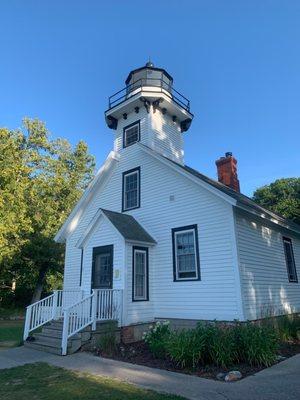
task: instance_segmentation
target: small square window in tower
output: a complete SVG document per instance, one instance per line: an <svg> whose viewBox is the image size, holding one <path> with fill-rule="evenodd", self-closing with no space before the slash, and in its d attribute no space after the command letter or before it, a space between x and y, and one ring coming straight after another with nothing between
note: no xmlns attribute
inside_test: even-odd
<svg viewBox="0 0 300 400"><path fill-rule="evenodd" d="M128 147L139 141L140 141L140 121L138 121L126 127L124 127L123 136L123 148Z"/></svg>

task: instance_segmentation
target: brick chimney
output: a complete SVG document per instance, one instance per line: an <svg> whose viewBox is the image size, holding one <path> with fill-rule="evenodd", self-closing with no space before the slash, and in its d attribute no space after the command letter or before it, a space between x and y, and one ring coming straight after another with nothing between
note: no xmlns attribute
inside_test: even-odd
<svg viewBox="0 0 300 400"><path fill-rule="evenodd" d="M240 187L238 178L237 173L237 160L233 157L231 152L226 152L224 157L222 157L216 161L217 170L218 174L218 181L238 192L240 192Z"/></svg>

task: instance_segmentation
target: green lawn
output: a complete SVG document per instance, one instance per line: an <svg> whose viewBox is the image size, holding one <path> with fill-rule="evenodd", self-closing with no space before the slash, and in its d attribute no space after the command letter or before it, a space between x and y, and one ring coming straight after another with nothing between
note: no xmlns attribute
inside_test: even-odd
<svg viewBox="0 0 300 400"><path fill-rule="evenodd" d="M22 320L1 320L0 323L0 350L5 348L18 346L21 343L23 335L23 331L24 321Z"/></svg>
<svg viewBox="0 0 300 400"><path fill-rule="evenodd" d="M108 400L178 400L183 398L177 396L160 394L139 388L135 386L112 379L73 372L61 368L50 366L44 363L39 363L35 364L29 364L24 366L0 371L0 400L22 400L26 399L45 400Z"/></svg>

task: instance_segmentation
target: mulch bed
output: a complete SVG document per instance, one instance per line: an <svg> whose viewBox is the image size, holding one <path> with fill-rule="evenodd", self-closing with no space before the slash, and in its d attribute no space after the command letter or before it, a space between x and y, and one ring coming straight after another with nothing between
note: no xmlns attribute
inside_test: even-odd
<svg viewBox="0 0 300 400"><path fill-rule="evenodd" d="M103 357L136 364L154 368L156 368L198 376L203 378L216 379L217 374L221 372L228 372L233 370L237 370L241 372L243 377L255 374L256 373L266 368L264 367L256 367L245 364L239 364L233 365L225 370L215 366L208 366L198 367L196 370L182 369L169 359L156 359L149 350L146 344L143 341L130 344L119 344L117 350L114 354L107 354L96 349L96 355ZM296 354L300 353L300 341L296 343L286 343L281 345L279 351L279 355L286 358L290 357ZM283 359L277 362L283 361Z"/></svg>

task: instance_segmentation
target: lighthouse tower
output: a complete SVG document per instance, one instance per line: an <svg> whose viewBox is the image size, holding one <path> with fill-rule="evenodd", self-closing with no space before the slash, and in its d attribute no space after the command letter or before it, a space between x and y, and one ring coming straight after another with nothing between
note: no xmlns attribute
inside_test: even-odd
<svg viewBox="0 0 300 400"><path fill-rule="evenodd" d="M190 111L190 104L189 100L177 91L173 86L173 79L168 72L163 69L155 67L152 62L148 62L145 66L131 71L125 81L126 87L109 97L109 107L105 114L106 122L109 128L115 131L114 150L118 152L125 152L127 148L137 142L149 147L170 159L183 165L184 158L183 133L187 131L191 124L193 116Z"/></svg>

